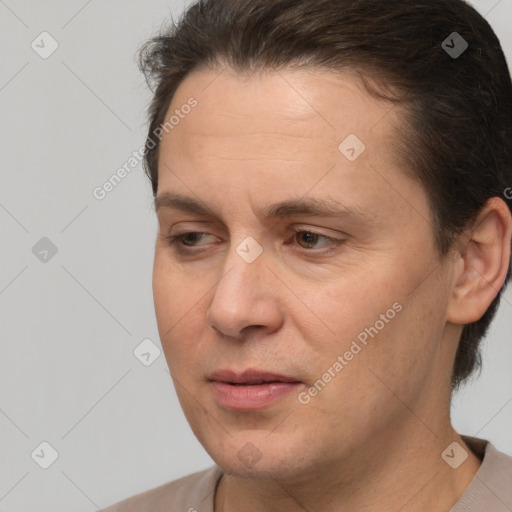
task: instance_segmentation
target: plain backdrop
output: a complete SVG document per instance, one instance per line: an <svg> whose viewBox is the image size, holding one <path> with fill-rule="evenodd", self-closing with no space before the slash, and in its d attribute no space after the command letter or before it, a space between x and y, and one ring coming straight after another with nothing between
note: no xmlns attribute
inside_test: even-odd
<svg viewBox="0 0 512 512"><path fill-rule="evenodd" d="M0 377L0 512L89 512L213 464L191 431L179 406L163 355L151 348L151 365L145 366L133 351L146 339L141 349L160 347L154 314L151 286L152 259L156 228L150 186L139 163L102 201L92 194L145 143L145 108L151 96L136 66L135 55L141 43L156 32L169 14L179 15L188 2L156 0L80 0L42 1L0 0L0 33L2 60L0 79L1 161L0 217L2 229L0 281L1 338ZM512 455L512 343L512 293L509 286L484 347L484 367L481 375L456 395L453 406L453 421L459 432L489 439L500 449ZM512 0L481 0L474 4L496 30L510 62L512 54ZM58 455L46 470L42 467Z"/></svg>

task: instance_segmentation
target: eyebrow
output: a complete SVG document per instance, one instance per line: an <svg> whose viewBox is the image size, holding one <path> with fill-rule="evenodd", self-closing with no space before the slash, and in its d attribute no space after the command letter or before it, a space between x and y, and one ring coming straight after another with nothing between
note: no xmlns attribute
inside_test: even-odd
<svg viewBox="0 0 512 512"><path fill-rule="evenodd" d="M271 205L265 209L263 213L265 218L285 218L300 215L307 215L319 217L344 217L353 218L361 221L370 222L372 218L367 211L359 207L348 207L336 201L326 198L322 199L310 198L294 198L283 201ZM191 197L175 193L165 192L155 198L154 203L154 207L157 214L160 209L174 209L193 214L205 216L217 216L216 212L208 205Z"/></svg>

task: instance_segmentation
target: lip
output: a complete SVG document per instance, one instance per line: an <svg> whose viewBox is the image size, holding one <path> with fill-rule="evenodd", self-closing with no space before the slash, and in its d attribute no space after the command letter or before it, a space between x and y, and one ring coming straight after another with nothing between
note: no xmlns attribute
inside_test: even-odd
<svg viewBox="0 0 512 512"><path fill-rule="evenodd" d="M250 369L240 372L226 369L216 371L211 374L209 379L213 394L215 399L220 406L231 410L246 411L261 409L269 406L297 389L304 384L293 377L271 372Z"/></svg>
<svg viewBox="0 0 512 512"><path fill-rule="evenodd" d="M211 380L221 382L239 384L253 384L261 382L300 382L294 377L271 372L253 369L248 369L241 372L237 372L229 369L223 369L212 372L209 378Z"/></svg>

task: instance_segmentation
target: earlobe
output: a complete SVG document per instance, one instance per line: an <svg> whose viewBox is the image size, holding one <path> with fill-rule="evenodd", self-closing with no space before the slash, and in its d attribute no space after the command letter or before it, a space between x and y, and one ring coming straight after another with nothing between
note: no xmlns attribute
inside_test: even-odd
<svg viewBox="0 0 512 512"><path fill-rule="evenodd" d="M458 250L460 258L455 269L454 284L447 315L447 320L456 324L466 324L475 322L481 318L502 287L506 277L510 262L512 229L512 218L509 208L503 200L497 197L493 197L487 201L470 229L464 234L465 239Z"/></svg>

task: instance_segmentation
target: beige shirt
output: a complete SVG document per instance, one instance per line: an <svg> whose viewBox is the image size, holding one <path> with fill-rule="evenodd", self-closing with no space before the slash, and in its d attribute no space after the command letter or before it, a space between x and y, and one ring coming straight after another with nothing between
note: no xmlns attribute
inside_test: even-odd
<svg viewBox="0 0 512 512"><path fill-rule="evenodd" d="M215 465L206 470L191 474L163 485L126 499L103 510L103 512L214 512L214 499L216 487L222 475L222 471L219 466ZM464 440L476 455L483 459L482 463L471 483L450 512L512 512L512 457L496 450L492 444L484 440L463 436Z"/></svg>

